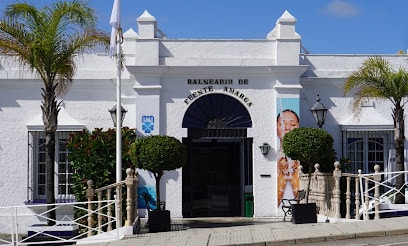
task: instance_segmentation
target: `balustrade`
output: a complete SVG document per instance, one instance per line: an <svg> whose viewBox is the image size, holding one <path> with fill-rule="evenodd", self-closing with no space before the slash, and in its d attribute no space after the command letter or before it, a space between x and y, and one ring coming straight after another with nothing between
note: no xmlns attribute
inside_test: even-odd
<svg viewBox="0 0 408 246"><path fill-rule="evenodd" d="M315 164L315 170L312 174L309 195L309 202L315 202L320 215L336 218L341 218L341 213L340 209L341 205L342 184L341 180L343 180L343 191L345 202L345 218L349 219L353 218L359 220L362 218L369 221L370 217L369 214L375 214L370 218L379 219L381 211L381 205L386 195L390 196L391 191L402 192L386 184L399 175L404 175L405 172L401 173L380 173L380 165L374 165L374 174L362 174L361 170L356 174L342 173L339 162L334 163L335 168L332 174L324 173L320 173L320 164ZM301 189L307 190L308 174L303 173L301 167L299 175L300 179ZM388 190L386 194L380 195L380 189L381 186ZM389 176L396 175L382 182L381 182L385 175Z"/></svg>
<svg viewBox="0 0 408 246"><path fill-rule="evenodd" d="M97 233L102 233L103 222L101 218L106 217L107 219L106 225L107 231L111 231L113 229L112 222L112 213L114 209L110 203L104 208L102 206L104 200L112 200L112 191L115 190L116 194L114 198L116 201L115 217L116 215L116 227L118 228L122 227L122 190L126 185L126 221L125 226L130 226L135 220L137 216L137 173L129 168L125 171L127 175L126 179L120 182L96 189L93 188L93 181L88 179L86 194L88 201L88 211L93 211L92 204L90 203L95 197L95 193L98 200L97 205L98 215L96 228L100 228ZM93 213L88 213L88 236L93 236L93 231L94 223ZM106 210L106 216L102 216L102 209L107 209Z"/></svg>

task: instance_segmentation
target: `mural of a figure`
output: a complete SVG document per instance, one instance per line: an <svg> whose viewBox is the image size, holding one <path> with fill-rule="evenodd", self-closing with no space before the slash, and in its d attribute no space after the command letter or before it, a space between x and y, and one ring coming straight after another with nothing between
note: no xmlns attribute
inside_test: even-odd
<svg viewBox="0 0 408 246"><path fill-rule="evenodd" d="M299 118L297 114L293 110L289 109L285 109L280 112L277 117L277 133L280 143L277 154L277 163L278 179L277 184L278 204L279 207L283 198L291 199L295 197L299 189L299 167L300 163L296 160L292 160L284 155L282 147L284 135L293 129L299 127Z"/></svg>

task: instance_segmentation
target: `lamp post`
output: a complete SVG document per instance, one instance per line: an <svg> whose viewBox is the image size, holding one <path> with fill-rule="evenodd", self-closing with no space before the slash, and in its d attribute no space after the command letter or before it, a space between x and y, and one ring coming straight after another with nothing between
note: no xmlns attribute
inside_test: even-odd
<svg viewBox="0 0 408 246"><path fill-rule="evenodd" d="M116 128L116 181L117 183L122 181L122 143L121 130L123 121L127 110L124 109L120 103L119 103L109 110L108 111L110 112L114 125Z"/></svg>
<svg viewBox="0 0 408 246"><path fill-rule="evenodd" d="M317 101L310 110L311 111L316 122L320 129L324 125L328 109L320 102L321 98L320 100L319 94L317 94Z"/></svg>

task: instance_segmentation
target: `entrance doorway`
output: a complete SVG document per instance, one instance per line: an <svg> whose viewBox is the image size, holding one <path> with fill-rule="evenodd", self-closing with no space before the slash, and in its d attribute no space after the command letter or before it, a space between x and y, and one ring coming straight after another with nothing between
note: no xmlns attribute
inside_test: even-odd
<svg viewBox="0 0 408 246"><path fill-rule="evenodd" d="M247 128L252 127L252 121L247 109L236 99L227 95L214 93L198 98L189 107L184 116L182 127L188 129L188 137L182 140L188 147L188 163L183 168L182 174L183 182L183 217L220 217L243 216L245 207L244 200L244 195L252 195L252 138L247 138Z"/></svg>
<svg viewBox="0 0 408 246"><path fill-rule="evenodd" d="M240 156L241 150L241 146L240 142L221 142L215 140L208 142L192 142L191 144L189 161L186 167L183 168L183 192L185 195L183 200L184 208L184 217L241 216L242 204L242 184L241 180L242 164Z"/></svg>

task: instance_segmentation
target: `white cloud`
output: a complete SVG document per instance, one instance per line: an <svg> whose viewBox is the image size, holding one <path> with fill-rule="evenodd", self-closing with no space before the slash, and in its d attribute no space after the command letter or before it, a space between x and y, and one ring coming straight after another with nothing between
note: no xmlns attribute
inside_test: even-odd
<svg viewBox="0 0 408 246"><path fill-rule="evenodd" d="M359 12L358 8L349 3L345 1L339 0L334 0L330 2L324 10L325 13L331 15L339 17L343 17L356 16Z"/></svg>

